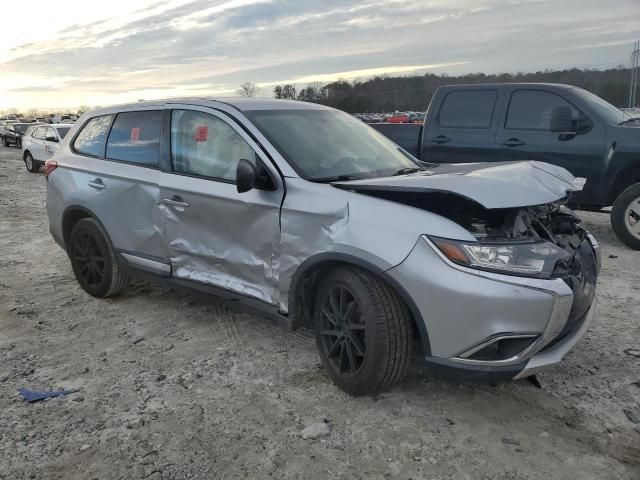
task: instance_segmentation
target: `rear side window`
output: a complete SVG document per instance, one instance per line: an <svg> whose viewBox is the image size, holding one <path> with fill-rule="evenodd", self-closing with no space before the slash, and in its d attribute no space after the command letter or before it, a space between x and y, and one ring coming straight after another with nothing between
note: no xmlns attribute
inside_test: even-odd
<svg viewBox="0 0 640 480"><path fill-rule="evenodd" d="M82 154L97 157L103 157L105 152L105 144L113 116L107 115L93 118L86 123L74 141L73 147L76 152Z"/></svg>
<svg viewBox="0 0 640 480"><path fill-rule="evenodd" d="M568 102L558 95L550 92L531 90L517 90L512 94L507 115L505 129L535 130L549 130L553 109L559 106L565 106L571 108L573 120L577 121L581 113Z"/></svg>
<svg viewBox="0 0 640 480"><path fill-rule="evenodd" d="M490 128L498 92L494 90L469 90L467 91L455 91L448 94L444 100L440 110L438 123L443 127L458 128L471 128L486 129Z"/></svg>
<svg viewBox="0 0 640 480"><path fill-rule="evenodd" d="M36 128L32 135L33 138L38 139L44 139L44 136L45 128L41 127L37 128Z"/></svg>
<svg viewBox="0 0 640 480"><path fill-rule="evenodd" d="M107 144L106 155L108 159L117 160L143 166L158 168L159 164L159 146L162 117L162 111L144 111L140 112L126 112L118 114L111 130Z"/></svg>

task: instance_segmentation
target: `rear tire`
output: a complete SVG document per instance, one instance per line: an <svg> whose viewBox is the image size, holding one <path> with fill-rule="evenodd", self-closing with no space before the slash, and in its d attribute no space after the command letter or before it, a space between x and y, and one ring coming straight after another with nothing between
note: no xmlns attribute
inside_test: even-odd
<svg viewBox="0 0 640 480"><path fill-rule="evenodd" d="M73 226L68 247L68 253L75 276L83 289L92 296L104 298L116 295L128 284L128 278L123 273L119 264L107 233L99 222L93 218L85 218L80 220Z"/></svg>
<svg viewBox="0 0 640 480"><path fill-rule="evenodd" d="M27 170L32 173L37 173L39 170L39 164L34 160L32 154L31 156L30 152L25 152L24 157L24 162Z"/></svg>
<svg viewBox="0 0 640 480"><path fill-rule="evenodd" d="M2 141L4 147L9 147L9 143L6 137L4 137L3 136Z"/></svg>
<svg viewBox="0 0 640 480"><path fill-rule="evenodd" d="M314 318L317 345L322 362L333 382L341 389L350 395L374 395L392 388L403 378L409 365L413 339L413 332L409 310L396 293L378 277L362 269L349 267L340 267L330 272L322 281L315 297Z"/></svg>
<svg viewBox="0 0 640 480"><path fill-rule="evenodd" d="M614 231L619 239L628 246L635 250L640 250L640 182L629 187L621 193L615 201L611 214L611 223Z"/></svg>

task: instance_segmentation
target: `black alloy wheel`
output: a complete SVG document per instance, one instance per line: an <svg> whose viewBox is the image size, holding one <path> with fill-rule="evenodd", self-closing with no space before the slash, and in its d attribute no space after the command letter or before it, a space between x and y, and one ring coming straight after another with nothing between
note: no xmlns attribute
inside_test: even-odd
<svg viewBox="0 0 640 480"><path fill-rule="evenodd" d="M105 255L97 241L90 233L85 231L75 236L71 249L71 254L72 260L77 266L78 274L82 279L85 284L94 288L98 286L104 280L105 274Z"/></svg>
<svg viewBox="0 0 640 480"><path fill-rule="evenodd" d="M345 374L356 375L362 368L366 352L366 326L362 317L362 311L355 296L346 288L342 286L336 286L329 291L321 308L321 315L323 322L320 334L326 353L327 359L338 372Z"/></svg>

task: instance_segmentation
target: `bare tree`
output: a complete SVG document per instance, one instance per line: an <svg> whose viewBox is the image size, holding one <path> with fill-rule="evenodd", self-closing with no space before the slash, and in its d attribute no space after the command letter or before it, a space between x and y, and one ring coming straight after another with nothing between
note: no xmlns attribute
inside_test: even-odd
<svg viewBox="0 0 640 480"><path fill-rule="evenodd" d="M236 93L240 96L248 98L252 98L256 97L260 89L252 82L246 82L241 85L239 89L236 90Z"/></svg>

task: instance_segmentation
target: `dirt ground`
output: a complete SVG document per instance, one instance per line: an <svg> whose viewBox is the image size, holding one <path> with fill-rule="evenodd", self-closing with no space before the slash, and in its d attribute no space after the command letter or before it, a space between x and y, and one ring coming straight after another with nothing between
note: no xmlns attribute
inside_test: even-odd
<svg viewBox="0 0 640 480"><path fill-rule="evenodd" d="M144 283L133 283L121 296L104 301L85 295L74 279L67 257L49 236L45 205L44 175L27 173L16 148L0 148L0 479L117 479L310 478L492 479L640 479L640 426L629 421L622 409L640 409L640 359L623 352L626 348L640 346L640 254L623 246L610 231L607 215L584 213L583 219L602 245L604 263L599 284L599 314L586 336L558 367L539 375L541 390L527 381L485 385L462 385L429 380L413 373L397 388L376 398L351 398L334 387L320 365L310 333L286 331L260 318L231 311L216 303ZM17 394L20 387L35 389L80 388L79 393L30 405ZM300 433L308 424L329 421L332 434L315 440L301 438Z"/></svg>

